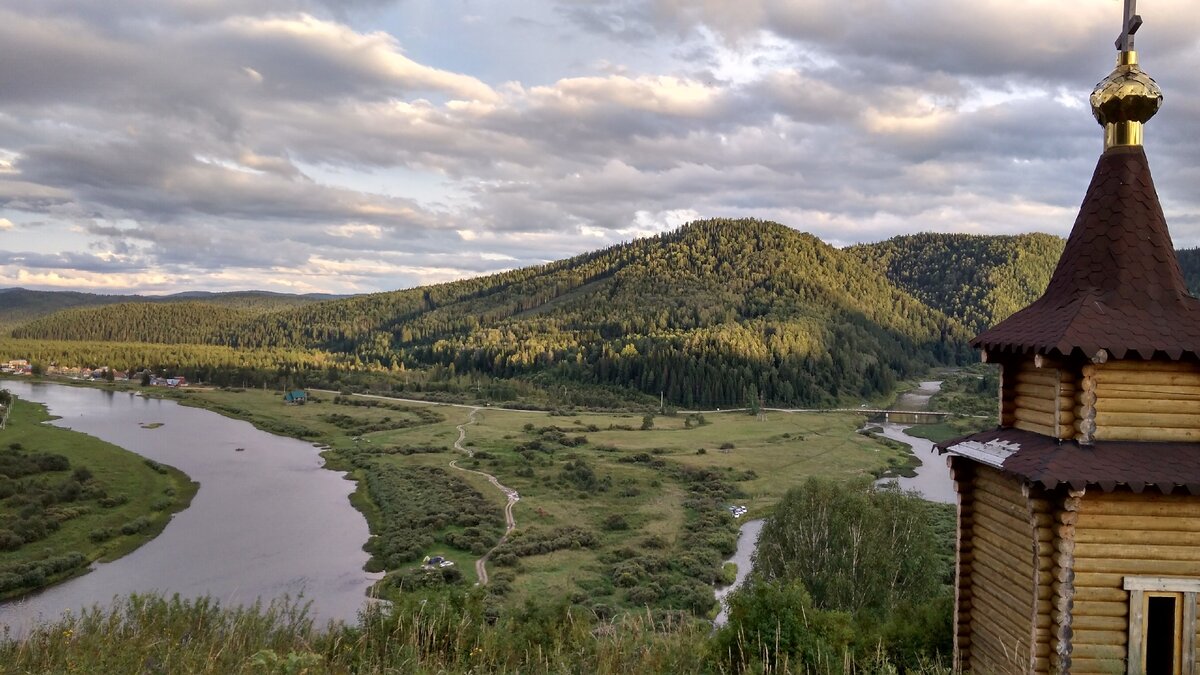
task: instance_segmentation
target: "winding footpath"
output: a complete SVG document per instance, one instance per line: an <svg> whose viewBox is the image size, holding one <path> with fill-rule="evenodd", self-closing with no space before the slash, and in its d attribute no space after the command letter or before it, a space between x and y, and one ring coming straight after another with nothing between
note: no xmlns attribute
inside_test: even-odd
<svg viewBox="0 0 1200 675"><path fill-rule="evenodd" d="M457 459L450 462L451 467L460 471L478 474L486 478L492 485L505 494L507 502L504 510L506 529L504 534L493 548L488 551L474 563L479 585L485 585L489 582L486 567L487 562L495 551L506 542L509 536L517 525L512 513L514 505L520 500L518 492L500 483L495 476L484 472L458 466ZM463 444L466 437L466 427L476 423L476 417L480 408L472 407L467 421L456 426L459 433L458 439L454 443L454 448L463 453L469 458L473 457L474 452Z"/></svg>

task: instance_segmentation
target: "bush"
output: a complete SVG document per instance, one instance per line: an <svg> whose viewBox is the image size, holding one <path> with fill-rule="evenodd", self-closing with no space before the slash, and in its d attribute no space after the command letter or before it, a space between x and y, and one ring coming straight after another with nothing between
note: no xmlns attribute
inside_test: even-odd
<svg viewBox="0 0 1200 675"><path fill-rule="evenodd" d="M25 541L19 534L7 529L0 529L0 551L13 551L17 550L23 546Z"/></svg>
<svg viewBox="0 0 1200 675"><path fill-rule="evenodd" d="M609 531L620 531L627 530L629 526L625 518L619 514L613 514L604 519L603 528Z"/></svg>
<svg viewBox="0 0 1200 675"><path fill-rule="evenodd" d="M740 588L728 597L728 622L715 635L712 644L713 657L732 671L774 671L785 663L795 671L808 672L840 672L844 654L849 647L853 634L850 616L844 613L818 610L800 581L757 581Z"/></svg>

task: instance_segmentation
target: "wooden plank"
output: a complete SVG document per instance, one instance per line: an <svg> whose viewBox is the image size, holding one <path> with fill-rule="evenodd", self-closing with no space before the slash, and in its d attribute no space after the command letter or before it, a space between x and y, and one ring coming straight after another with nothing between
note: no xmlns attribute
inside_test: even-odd
<svg viewBox="0 0 1200 675"><path fill-rule="evenodd" d="M1182 625L1185 629L1191 626L1192 630L1186 630L1182 640L1182 658L1181 669L1182 673L1190 675L1195 672L1196 652L1197 600L1195 591L1183 594L1183 618Z"/></svg>
<svg viewBox="0 0 1200 675"><path fill-rule="evenodd" d="M994 572L1005 574L1007 579L1013 583L1026 582L1032 591L1033 583L1033 571L1031 561L1024 561L1018 556L1008 551L1003 543L981 542L980 547L981 551L980 556L975 562L977 575L984 566Z"/></svg>
<svg viewBox="0 0 1200 675"><path fill-rule="evenodd" d="M1101 389L1105 384L1124 385L1151 386L1155 387L1164 386L1187 386L1200 388L1200 373L1192 372L1161 372L1137 370L1099 370L1092 375Z"/></svg>
<svg viewBox="0 0 1200 675"><path fill-rule="evenodd" d="M1128 593L1122 589L1119 584L1112 586L1091 586L1082 583L1077 576L1075 583L1075 600L1079 603L1088 603L1097 607L1115 604L1127 606L1128 602Z"/></svg>
<svg viewBox="0 0 1200 675"><path fill-rule="evenodd" d="M1188 362L1155 360L1151 361L1127 360L1114 360L1103 364L1087 364L1081 369L1085 374L1092 374L1102 371L1110 372L1117 371L1156 372L1176 373L1180 372L1200 373L1200 366Z"/></svg>
<svg viewBox="0 0 1200 675"><path fill-rule="evenodd" d="M1073 384L1075 380L1074 376L1068 371L1042 370L1022 370L1017 373L1016 378L1017 384L1029 384L1053 387L1062 384Z"/></svg>
<svg viewBox="0 0 1200 675"><path fill-rule="evenodd" d="M1071 675L1111 675L1125 673L1124 654L1119 658L1083 658L1073 655L1070 671Z"/></svg>
<svg viewBox="0 0 1200 675"><path fill-rule="evenodd" d="M1146 576L1188 576L1196 572L1197 566L1194 561L1174 561L1131 559L1104 559L1076 558L1075 563L1076 576L1084 574L1112 574Z"/></svg>
<svg viewBox="0 0 1200 675"><path fill-rule="evenodd" d="M1029 522L1029 510L1020 494L1014 490L1007 490L1005 486L984 480L977 480L975 484L974 505L977 509L982 504L1001 510L1024 522Z"/></svg>
<svg viewBox="0 0 1200 675"><path fill-rule="evenodd" d="M1143 661L1143 642L1142 638L1144 615L1144 592L1140 590L1135 590L1130 592L1130 614L1127 626L1127 651L1129 659L1130 671L1141 672Z"/></svg>
<svg viewBox="0 0 1200 675"><path fill-rule="evenodd" d="M1014 400L1014 406L1016 407L1048 413L1054 413L1061 410L1066 411L1073 411L1075 407L1075 402L1073 397L1069 398L1062 398L1058 401L1026 396L1017 396Z"/></svg>
<svg viewBox="0 0 1200 675"><path fill-rule="evenodd" d="M1094 492L1088 493L1086 501L1082 510L1087 510L1088 504L1123 503L1133 504L1152 503L1172 504L1187 503L1200 505L1200 496L1188 495L1166 495L1152 491L1147 493L1137 494L1127 490L1122 490L1111 492Z"/></svg>
<svg viewBox="0 0 1200 675"><path fill-rule="evenodd" d="M1056 434L1054 427L1045 425L1036 424L1019 419L1014 418L1014 421L1010 424L1014 428L1034 433L1053 438L1060 438ZM1069 433L1073 435L1073 430Z"/></svg>
<svg viewBox="0 0 1200 675"><path fill-rule="evenodd" d="M1032 586L1032 577L990 560L981 559L976 562L974 573L975 580L972 586L972 602L977 601L981 590L992 587L1005 587L1025 590L1026 586ZM1028 603L1032 606L1032 598L1031 596ZM1032 587L1029 593L1032 597Z"/></svg>
<svg viewBox="0 0 1200 675"><path fill-rule="evenodd" d="M1098 414L1103 413L1142 413L1158 411L1166 411L1177 414L1200 415L1200 400L1180 400L1160 398L1122 398L1108 396L1097 401L1095 406Z"/></svg>
<svg viewBox="0 0 1200 675"><path fill-rule="evenodd" d="M1074 631L1074 642L1077 646L1083 644L1116 646L1124 650L1128 638L1126 628L1123 626L1118 629L1112 630L1078 630Z"/></svg>
<svg viewBox="0 0 1200 675"><path fill-rule="evenodd" d="M1200 428L1152 428L1121 426L1098 426L1094 436L1096 440L1160 441L1173 442L1200 442Z"/></svg>
<svg viewBox="0 0 1200 675"><path fill-rule="evenodd" d="M1076 542L1075 554L1078 559L1090 558L1096 560L1103 559L1116 561L1121 560L1140 560L1179 561L1195 563L1200 563L1200 548L1192 546L1177 546L1133 544L1126 546L1115 546L1103 544L1085 544Z"/></svg>
<svg viewBox="0 0 1200 675"><path fill-rule="evenodd" d="M972 624L972 634L976 637L972 643L972 656L983 657L994 666L981 669L977 668L972 672L995 673L1001 672L1022 673L1027 672L1027 664L1031 662L1033 655L1029 643L1030 637L1018 638L1004 631L989 621L979 621Z"/></svg>
<svg viewBox="0 0 1200 675"><path fill-rule="evenodd" d="M1118 601L1093 601L1081 599L1083 589L1076 588L1075 606L1078 617L1083 615L1119 618L1123 621L1128 618L1128 600Z"/></svg>
<svg viewBox="0 0 1200 675"><path fill-rule="evenodd" d="M1200 416L1194 413L1180 413L1169 408L1146 408L1142 411L1132 412L1101 412L1098 406L1095 418L1097 425L1103 427L1139 427L1181 429L1195 429L1200 428ZM1045 413L1034 413L1030 411L1025 411L1025 415L1036 414L1045 415ZM1077 410L1078 417L1083 417L1082 410ZM1018 409L1018 420L1022 411Z"/></svg>
<svg viewBox="0 0 1200 675"><path fill-rule="evenodd" d="M1090 614L1084 611L1091 608L1077 605L1072 618L1072 627L1076 630L1102 630L1106 631L1121 630L1126 630L1128 623L1126 616L1110 616Z"/></svg>
<svg viewBox="0 0 1200 675"><path fill-rule="evenodd" d="M1116 514L1081 514L1077 524L1079 528L1091 527L1108 529L1115 532L1125 532L1129 534L1132 541L1139 541L1135 536L1138 527L1154 532L1173 531L1184 533L1200 532L1200 523L1196 520L1200 515L1196 515L1194 509L1173 509L1165 508L1157 511L1153 505L1148 504L1129 509L1130 513ZM1162 513L1162 511L1175 511L1169 515Z"/></svg>
<svg viewBox="0 0 1200 675"><path fill-rule="evenodd" d="M1002 542L1012 549L1022 550L1022 554L1033 554L1035 543L1032 537L1022 537L1019 533L992 520L987 520L976 523L975 532L986 531L993 540ZM1047 548L1046 555L1052 554L1052 545L1044 544Z"/></svg>
<svg viewBox="0 0 1200 675"><path fill-rule="evenodd" d="M1173 400L1200 400L1200 386L1191 386L1157 385L1152 386L1108 384L1104 386L1102 397L1107 398L1127 399L1142 398L1167 398Z"/></svg>
<svg viewBox="0 0 1200 675"><path fill-rule="evenodd" d="M1183 532L1175 530L1140 530L1136 531L1126 530L1095 530L1088 528L1077 531L1076 536L1076 543L1115 546L1168 545L1192 546L1200 547L1200 531L1188 532Z"/></svg>
<svg viewBox="0 0 1200 675"><path fill-rule="evenodd" d="M1142 577L1126 576L1123 586L1127 590L1194 593L1200 592L1200 579L1194 578L1152 577Z"/></svg>
<svg viewBox="0 0 1200 675"><path fill-rule="evenodd" d="M1032 603L1023 603L1013 597L1000 587L991 588L985 587L977 587L978 592L975 598L975 606L977 610L973 615L978 614L981 609L987 612L989 616L1013 635L1031 635L1034 628L1030 620L1032 612L1027 616L1023 613L1026 605L1031 607Z"/></svg>
<svg viewBox="0 0 1200 675"><path fill-rule="evenodd" d="M976 503L977 520L975 524L977 528L981 523L990 522L996 527L1003 527L1012 533L1014 540L1019 539L1027 542L1031 548L1034 540L1034 527L1010 511L996 506L992 502L980 499Z"/></svg>
<svg viewBox="0 0 1200 675"><path fill-rule="evenodd" d="M1059 396L1068 397L1073 396L1076 390L1075 386L1071 384L1061 384L1057 386L1041 384L1027 383L1016 383L1013 388L1013 392L1016 397L1029 397L1044 400L1050 402L1054 402Z"/></svg>
<svg viewBox="0 0 1200 675"><path fill-rule="evenodd" d="M1053 428L1060 416L1050 413L1045 413L1025 408L1017 407L1013 412L1013 416L1017 422L1024 422L1036 425L1040 425ZM1068 425L1074 421L1074 414L1065 412L1063 414L1069 418L1066 422Z"/></svg>

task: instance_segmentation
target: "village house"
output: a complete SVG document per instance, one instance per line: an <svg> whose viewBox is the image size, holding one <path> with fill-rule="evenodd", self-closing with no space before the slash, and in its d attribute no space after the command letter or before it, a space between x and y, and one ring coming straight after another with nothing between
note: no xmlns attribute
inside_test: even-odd
<svg viewBox="0 0 1200 675"><path fill-rule="evenodd" d="M1177 675L1196 673L1197 595L1200 591L1200 302L1187 292L1142 145L1143 126L1162 104L1160 89L1139 67L1132 34L1141 22L1128 3L1117 68L1097 86L1091 98L1094 114L1105 130L1105 147L1060 260L1044 296L973 340L986 361L1001 367L1000 428L942 444L959 494L954 652L960 668L973 673L1136 673Z"/></svg>
<svg viewBox="0 0 1200 675"><path fill-rule="evenodd" d="M0 365L0 372L11 374L20 374L25 375L32 374L32 367L29 361L25 359L12 359Z"/></svg>

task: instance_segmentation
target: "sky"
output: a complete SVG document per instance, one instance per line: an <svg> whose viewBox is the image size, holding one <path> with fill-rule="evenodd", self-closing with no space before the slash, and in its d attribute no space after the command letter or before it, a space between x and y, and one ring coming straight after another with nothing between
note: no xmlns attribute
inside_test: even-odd
<svg viewBox="0 0 1200 675"><path fill-rule="evenodd" d="M1102 133L1086 104L1089 92L1114 66L1122 0L201 0L0 0L0 287L158 294L192 290L357 293L407 288L552 261L715 216L774 220L839 246L925 231L989 234L1068 233L1102 147ZM1177 248L1200 246L1200 7L1192 0L1143 0L1137 46L1143 67L1165 90L1165 106L1146 128L1146 149Z"/></svg>

